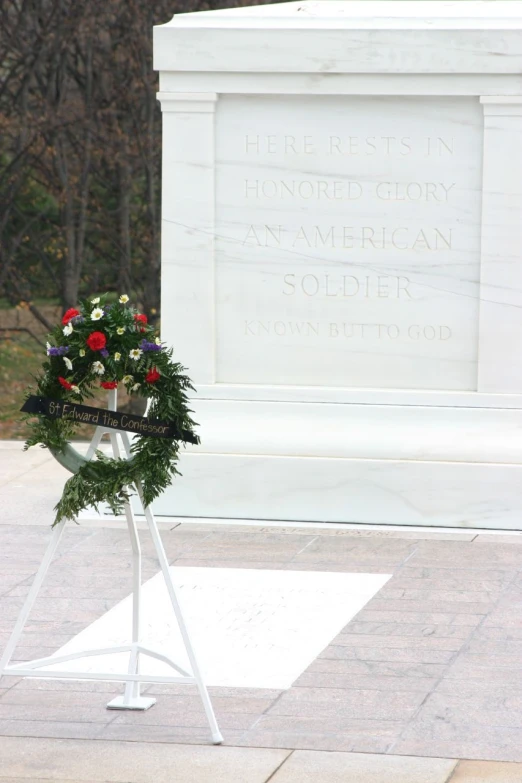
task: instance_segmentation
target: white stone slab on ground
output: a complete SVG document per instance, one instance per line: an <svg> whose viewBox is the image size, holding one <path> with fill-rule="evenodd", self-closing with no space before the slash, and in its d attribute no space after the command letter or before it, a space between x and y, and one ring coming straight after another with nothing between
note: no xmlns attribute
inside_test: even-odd
<svg viewBox="0 0 522 783"><path fill-rule="evenodd" d="M287 689L342 629L384 585L391 576L387 574L300 572L272 570L225 568L176 567L171 569L206 683L215 686L236 686ZM165 588L162 575L158 574L142 586L143 642L162 649L184 668L190 669ZM131 595L66 643L55 655L81 650L128 643L131 625ZM59 667L68 671L109 672L126 672L127 655L117 654L73 661ZM142 672L149 674L173 674L164 663L143 657Z"/></svg>

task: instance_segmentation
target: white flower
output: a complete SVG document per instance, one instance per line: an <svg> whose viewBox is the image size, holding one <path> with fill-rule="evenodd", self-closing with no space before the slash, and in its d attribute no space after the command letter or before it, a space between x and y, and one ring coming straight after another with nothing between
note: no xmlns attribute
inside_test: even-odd
<svg viewBox="0 0 522 783"><path fill-rule="evenodd" d="M142 350L140 349L132 349L129 354L130 358L134 360L138 360L141 356L142 354Z"/></svg>
<svg viewBox="0 0 522 783"><path fill-rule="evenodd" d="M68 370L72 370L73 369L73 365L72 361L68 358L64 356L63 359L66 366Z"/></svg>
<svg viewBox="0 0 522 783"><path fill-rule="evenodd" d="M78 386L74 385L72 385L71 390L72 391L75 393L79 394L80 392L80 390Z"/></svg>
<svg viewBox="0 0 522 783"><path fill-rule="evenodd" d="M91 367L93 372L97 374L102 375L105 373L105 369L103 364L99 361L97 361L93 363Z"/></svg>
<svg viewBox="0 0 522 783"><path fill-rule="evenodd" d="M123 382L126 384L128 384L133 383L134 379L132 375L125 375L123 378Z"/></svg>
<svg viewBox="0 0 522 783"><path fill-rule="evenodd" d="M114 356L114 360L116 361L120 361L121 357L121 353L119 352L115 352Z"/></svg>
<svg viewBox="0 0 522 783"><path fill-rule="evenodd" d="M123 335L125 331L125 327L118 327L117 330L117 334L119 335Z"/></svg>
<svg viewBox="0 0 522 783"><path fill-rule="evenodd" d="M70 335L73 331L73 327L71 323L69 322L63 329L63 334L66 336Z"/></svg>
<svg viewBox="0 0 522 783"><path fill-rule="evenodd" d="M91 316L91 320L95 321L99 320L103 317L104 313L104 311L100 308L96 308L92 311Z"/></svg>
<svg viewBox="0 0 522 783"><path fill-rule="evenodd" d="M141 384L139 383L137 383L133 385L131 391L136 391L140 388Z"/></svg>
<svg viewBox="0 0 522 783"><path fill-rule="evenodd" d="M129 301L129 297L125 294L124 294L119 297L119 302L123 304L125 304Z"/></svg>
<svg viewBox="0 0 522 783"><path fill-rule="evenodd" d="M84 357L86 353L84 349L80 349L79 351L79 355L80 357Z"/></svg>
<svg viewBox="0 0 522 783"><path fill-rule="evenodd" d="M48 342L46 342L46 352L48 356L49 354L50 348L52 347L50 343Z"/></svg>
<svg viewBox="0 0 522 783"><path fill-rule="evenodd" d="M91 300L91 304L97 305L100 301L100 297L98 297Z"/></svg>
<svg viewBox="0 0 522 783"><path fill-rule="evenodd" d="M161 345L161 339L158 337L156 337L155 340L156 345Z"/></svg>

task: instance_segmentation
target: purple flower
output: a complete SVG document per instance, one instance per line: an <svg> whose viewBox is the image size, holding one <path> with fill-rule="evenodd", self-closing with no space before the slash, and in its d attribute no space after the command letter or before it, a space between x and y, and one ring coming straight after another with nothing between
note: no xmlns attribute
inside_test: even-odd
<svg viewBox="0 0 522 783"><path fill-rule="evenodd" d="M75 316L75 317L71 319L71 323L75 324L74 325L83 323L84 321L84 317L80 315L79 316Z"/></svg>
<svg viewBox="0 0 522 783"><path fill-rule="evenodd" d="M104 349L100 350L100 353L103 358L108 358L109 354L108 350L106 348L102 348Z"/></svg>
<svg viewBox="0 0 522 783"><path fill-rule="evenodd" d="M69 352L69 346L59 346L57 347L50 347L48 350L48 355L51 356L62 356Z"/></svg>
<svg viewBox="0 0 522 783"><path fill-rule="evenodd" d="M153 342L148 342L147 340L143 339L140 343L140 347L142 351L146 352L149 351L158 351L162 350L162 346L157 344Z"/></svg>

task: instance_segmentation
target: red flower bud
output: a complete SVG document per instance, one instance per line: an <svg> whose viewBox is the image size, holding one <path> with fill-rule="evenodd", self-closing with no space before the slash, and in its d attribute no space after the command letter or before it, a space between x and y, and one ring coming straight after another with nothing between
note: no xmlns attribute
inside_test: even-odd
<svg viewBox="0 0 522 783"><path fill-rule="evenodd" d="M81 314L79 312L76 308L71 308L67 310L62 319L62 323L64 326L68 324L71 319Z"/></svg>
<svg viewBox="0 0 522 783"><path fill-rule="evenodd" d="M140 323L147 324L148 322L147 316L144 314L135 314L134 316L134 320L136 323Z"/></svg>
<svg viewBox="0 0 522 783"><path fill-rule="evenodd" d="M62 377L58 377L58 380L61 385L67 390L73 389L72 388L72 384Z"/></svg>
<svg viewBox="0 0 522 783"><path fill-rule="evenodd" d="M98 331L90 334L87 339L86 342L89 348L94 351L98 351L103 349L106 345L106 338L104 334Z"/></svg>
<svg viewBox="0 0 522 783"><path fill-rule="evenodd" d="M160 378L161 377L159 372L158 372L156 368L152 368L147 374L145 378L146 383L152 383L150 384L157 382Z"/></svg>

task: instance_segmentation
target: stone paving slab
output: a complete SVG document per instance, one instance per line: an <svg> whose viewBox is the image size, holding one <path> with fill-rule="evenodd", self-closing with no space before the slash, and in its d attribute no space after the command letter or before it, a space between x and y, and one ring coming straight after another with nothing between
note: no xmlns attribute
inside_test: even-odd
<svg viewBox="0 0 522 783"><path fill-rule="evenodd" d="M312 751L296 751L272 778L273 783L337 783L409 783L446 783L456 764L456 760L438 759L426 759L340 753L316 753Z"/></svg>
<svg viewBox="0 0 522 783"><path fill-rule="evenodd" d="M0 777L0 783L19 783L23 778L4 777ZM33 777L30 779L31 783L52 783L51 778L35 778ZM63 783L99 783L96 781L83 781L67 779L66 781L65 779L60 782Z"/></svg>
<svg viewBox="0 0 522 783"><path fill-rule="evenodd" d="M492 711L475 699L470 712L470 693L514 695L522 691L517 662L518 647L480 650L480 643L492 643L491 634L502 629L485 623L509 612L509 632L516 635L519 593L510 587L522 571L522 548L517 569L512 556L509 571L487 568L485 573L472 570L474 590L460 590L464 583L454 583L456 598L477 599L448 601L457 605L458 612L435 611L448 608L436 593L449 597L445 561L429 567L415 567L415 540L392 542L396 553L411 555L404 569L399 565L390 584L393 591L388 599L385 590L366 606L282 697L277 692L258 699L244 700L242 709L225 692L215 706L228 742L240 746L316 749L512 760L522 760L520 728L516 724L517 702L498 699ZM0 732L10 735L138 740L157 742L208 743L203 714L195 697L184 697L175 686L151 686L165 695L156 707L144 715L105 713L105 693L118 693L118 686L95 683L55 683L24 680L0 694ZM130 553L124 530L70 528L64 539L64 546L22 643L22 655L47 641L59 645L129 593ZM245 532L174 529L163 534L172 561L183 563L189 550L193 558L205 549L204 564L218 565L224 550L239 568L254 564L241 558L242 549L267 556L273 548L291 569L300 550L297 544L315 539L273 532L255 534L250 542ZM15 572L20 561L22 582L6 580L2 597L2 642L6 637L50 533L42 528L15 529L3 525L0 535L7 545L2 550L2 560ZM332 564L351 571L354 554L371 560L371 538L341 546L336 558L344 552L346 560ZM410 578L416 591L426 581L438 602L435 608L404 587ZM158 570L152 556L144 561L147 575ZM82 695L102 694L98 712L91 700ZM210 559L209 535L217 547L216 559ZM394 609L372 608L390 604ZM376 541L377 553L384 542ZM275 567L268 558L265 567Z"/></svg>
<svg viewBox="0 0 522 783"><path fill-rule="evenodd" d="M516 748L516 742L512 745L501 740L499 745L498 737L492 737L491 741L484 739L474 742L459 737L446 741L437 740L431 742L429 738L424 738L420 741L405 741L395 746L393 750L394 754L410 756L442 757L454 754L454 757L471 760L482 760L486 758L491 761L504 762L507 757L520 758L520 747ZM522 780L522 764L519 763L519 780Z"/></svg>
<svg viewBox="0 0 522 783"><path fill-rule="evenodd" d="M465 761L461 761L451 779L451 783L519 783L522 779L522 766L518 764L487 762Z"/></svg>
<svg viewBox="0 0 522 783"><path fill-rule="evenodd" d="M477 537L477 533L464 533L447 531L431 531L396 529L398 530L381 529L377 526L369 530L357 528L353 528L349 526L307 525L306 527L254 525L248 521L235 520L227 526L232 529L243 526L254 532L266 533L271 532L290 535L314 535L359 538L370 538L374 539L383 538L442 540L457 540L471 541ZM210 531L215 531L215 523L182 521L181 524L184 529L206 529ZM227 527L226 522L222 527ZM502 535L497 538L502 539Z"/></svg>
<svg viewBox="0 0 522 783"><path fill-rule="evenodd" d="M492 783L522 779L521 767L496 762L522 762L522 677L519 663L522 651L522 536L450 532L366 530L221 525L165 521L162 536L171 563L187 566L394 574L386 585L319 655L288 691L232 688L210 688L225 738L225 750L263 752L274 749L288 759L272 779L277 783L303 751L313 751L316 758L351 755L343 764L355 765L354 753L390 760L390 765L433 757L437 765L447 759L469 759L456 767L457 783L482 783L483 770L492 775ZM88 744L104 749L139 745L213 751L197 692L189 685L152 685L143 689L158 696L158 704L147 713L116 713L105 710L107 700L122 691L119 684L6 678L0 682L0 753L8 743L57 742ZM67 527L58 555L20 643L19 660L56 649L129 594L131 586L131 553L123 521L97 520ZM8 491L0 509L0 647L5 643L49 540L52 510L67 474L43 451L30 460L15 447L4 450L0 442L0 486ZM159 568L149 541L143 535L144 579L154 576ZM68 773L56 780L101 780ZM0 783L14 774L0 765ZM316 781L330 783L326 765ZM42 778L42 769L21 777ZM357 782L352 771L343 778ZM420 776L414 783L428 783Z"/></svg>
<svg viewBox="0 0 522 783"><path fill-rule="evenodd" d="M6 739L0 747L0 783L49 783L54 780L63 783L135 783L173 781L179 783L270 783L367 783L518 783L522 778L522 764L463 761L439 758L420 758L339 752L279 751L257 749L217 748L116 741L102 745L91 741L27 739Z"/></svg>
<svg viewBox="0 0 522 783"><path fill-rule="evenodd" d="M289 755L289 751L264 749L229 748L124 742L99 743L101 742L11 738L3 740L0 746L0 766L1 774L16 780L32 780L44 771L48 779L55 781L68 781L126 783L223 783L265 783Z"/></svg>

